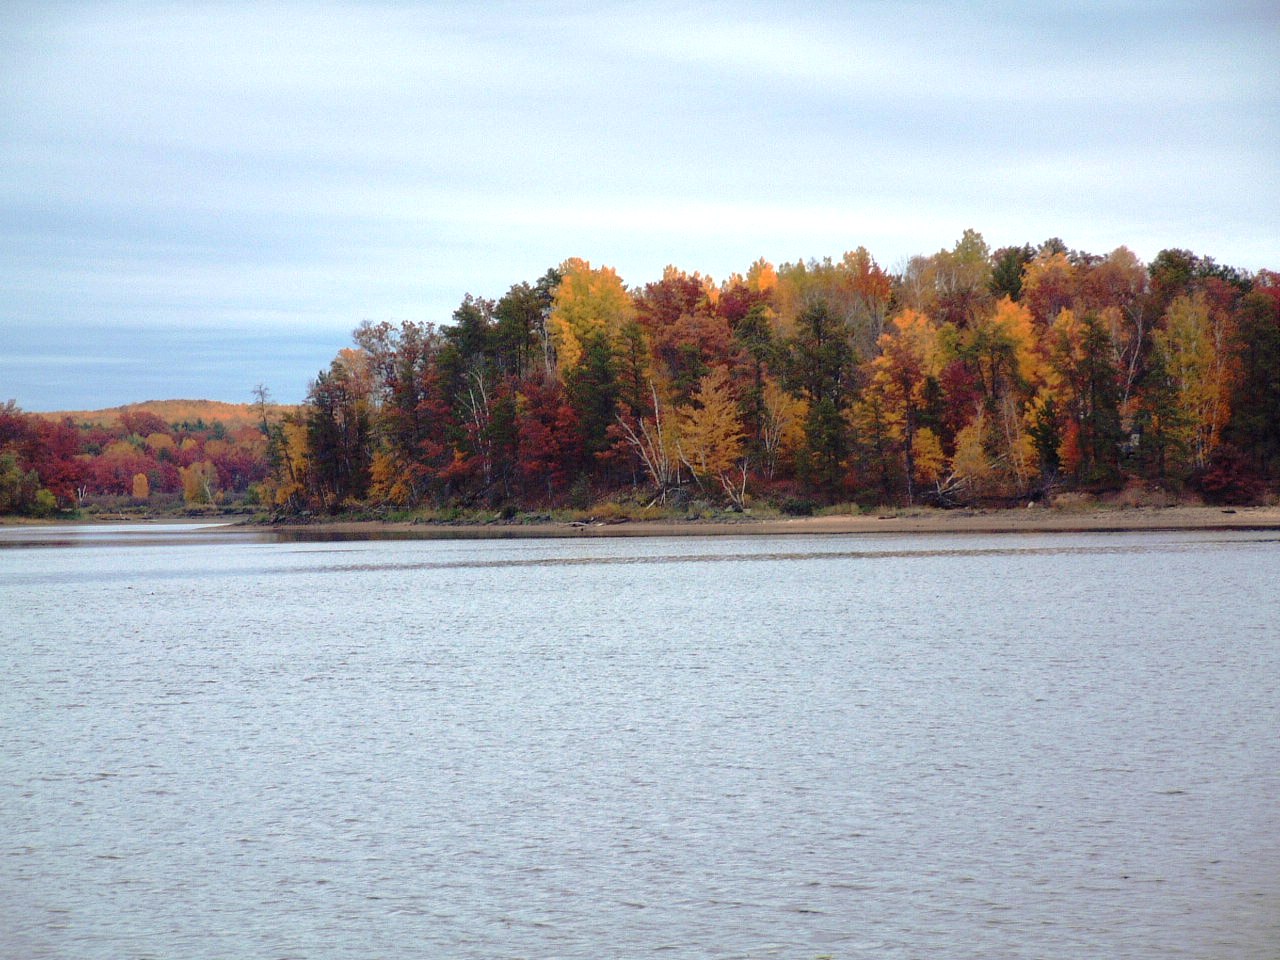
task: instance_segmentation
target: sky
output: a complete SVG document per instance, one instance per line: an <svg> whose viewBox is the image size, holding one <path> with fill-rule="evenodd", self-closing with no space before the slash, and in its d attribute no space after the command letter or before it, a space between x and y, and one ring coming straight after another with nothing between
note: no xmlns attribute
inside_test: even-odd
<svg viewBox="0 0 1280 960"><path fill-rule="evenodd" d="M833 256L864 245L886 270L953 245L967 227L979 230L992 248L1061 237L1069 247L1102 254L1125 244L1145 261L1167 247L1184 247L1242 269L1280 268L1280 19L1272 2L915 3L665 2L79 2L11 0L0 6L0 397L28 410L93 409L152 399L191 398L247 402L261 382L278 402L297 402L362 320L446 323L466 293L493 298L572 256L613 267L633 287L658 279L668 263L721 280L762 257L775 263Z"/></svg>

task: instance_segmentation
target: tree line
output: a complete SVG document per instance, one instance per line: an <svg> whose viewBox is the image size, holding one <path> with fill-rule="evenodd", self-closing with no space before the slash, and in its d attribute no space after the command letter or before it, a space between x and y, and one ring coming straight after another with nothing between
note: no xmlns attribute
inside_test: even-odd
<svg viewBox="0 0 1280 960"><path fill-rule="evenodd" d="M763 260L721 282L669 266L659 280L628 288L614 270L573 258L495 299L467 296L446 323L365 323L310 386L304 404L280 416L259 389L257 424L212 444L154 422L91 441L83 425L34 420L9 404L0 420L0 510L31 508L38 493L63 506L88 489L120 491L142 476L150 488L175 490L200 470L205 492L244 490L277 513L434 507L536 509L628 498L644 503L714 501L740 509L758 499L798 507L832 501L940 505L1021 502L1064 490L1108 491L1135 479L1228 502L1256 502L1280 490L1280 275L1267 269L1252 274L1178 248L1161 251L1148 265L1123 246L1103 256L1069 249L1059 240L990 250L980 234L967 230L954 246L887 272L861 247L840 257L772 265Z"/></svg>
<svg viewBox="0 0 1280 960"><path fill-rule="evenodd" d="M272 428L268 499L282 510L338 510L354 505L536 507L623 497L659 502L692 496L742 507L751 499L955 505L1035 499L1057 489L1113 489L1132 477L1179 487L1190 483L1211 498L1249 502L1280 485L1280 277L1267 269L1252 275L1184 250L1167 249L1146 265L1124 246L1104 256L1069 249L1058 239L991 251L980 234L967 230L953 248L911 259L900 273L888 273L861 247L840 258L772 265L762 260L721 282L669 266L659 280L629 289L613 270L573 258L493 300L467 296L446 325L365 323L312 385L302 410Z"/></svg>

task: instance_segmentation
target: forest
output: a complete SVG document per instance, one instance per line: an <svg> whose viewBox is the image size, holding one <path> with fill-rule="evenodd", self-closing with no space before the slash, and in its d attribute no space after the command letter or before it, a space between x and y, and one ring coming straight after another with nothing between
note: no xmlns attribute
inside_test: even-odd
<svg viewBox="0 0 1280 960"><path fill-rule="evenodd" d="M971 229L950 249L911 258L898 272L885 271L863 247L836 259L754 264L720 282L669 266L658 280L629 288L613 269L572 258L494 299L466 296L448 322L364 323L312 383L300 408L273 407L264 387L233 425L168 421L138 409L107 424L25 414L11 402L0 410L0 512L51 513L106 494L141 501L163 493L193 504L239 498L275 515L455 508L507 512L608 503L679 506L695 501L737 511L762 503L801 513L832 502L939 506L1026 504L1067 491L1105 492L1137 482L1222 503L1261 503L1280 493L1280 273L1251 273L1181 249L1164 249L1147 265L1124 246L1103 256L1069 249L1059 239L993 250Z"/></svg>

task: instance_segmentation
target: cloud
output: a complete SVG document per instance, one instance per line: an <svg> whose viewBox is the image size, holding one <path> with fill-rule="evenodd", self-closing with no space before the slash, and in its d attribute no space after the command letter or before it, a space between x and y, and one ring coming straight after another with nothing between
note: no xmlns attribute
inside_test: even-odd
<svg viewBox="0 0 1280 960"><path fill-rule="evenodd" d="M344 332L363 318L446 321L464 292L494 296L573 254L614 265L632 283L653 279L667 262L721 276L756 259L835 255L862 243L885 265L949 245L966 226L983 230L994 245L1062 236L1070 245L1103 251L1125 242L1147 259L1164 246L1188 246L1247 268L1275 266L1277 167L1277 23L1264 4L1093 4L831 3L803 6L745 0L741 3L240 4L16 3L0 24L0 223L0 321L56 330L63 323L244 330L259 326Z"/></svg>

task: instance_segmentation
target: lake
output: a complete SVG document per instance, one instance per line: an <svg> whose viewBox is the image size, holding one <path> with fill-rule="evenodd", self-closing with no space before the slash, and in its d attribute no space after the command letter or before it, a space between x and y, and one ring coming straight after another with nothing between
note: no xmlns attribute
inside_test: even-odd
<svg viewBox="0 0 1280 960"><path fill-rule="evenodd" d="M1270 958L1280 956L1280 544L1275 532L1012 535L895 535L479 541L293 539L188 526L0 528L0 955L18 958L614 958L900 958L945 957Z"/></svg>

